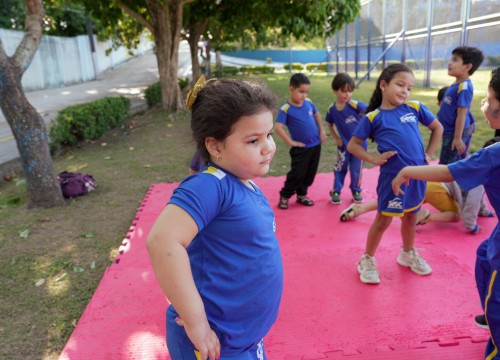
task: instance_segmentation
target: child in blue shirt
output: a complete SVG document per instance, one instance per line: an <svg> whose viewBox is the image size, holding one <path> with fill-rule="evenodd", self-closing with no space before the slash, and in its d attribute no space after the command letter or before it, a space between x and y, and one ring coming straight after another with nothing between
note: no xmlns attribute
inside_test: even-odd
<svg viewBox="0 0 500 360"><path fill-rule="evenodd" d="M470 141L471 135L471 125L470 123L472 116L469 109L473 98L473 87L470 77L477 69L484 59L483 53L478 48L464 46L460 46L453 50L451 59L448 64L448 75L456 78L456 80L446 91L439 109L437 116L444 129L439 164L448 164L459 160L465 157L467 149L467 145Z"/></svg>
<svg viewBox="0 0 500 360"><path fill-rule="evenodd" d="M412 71L405 64L392 64L383 70L378 80L368 108L369 113L362 118L348 143L347 150L364 161L381 166L377 187L378 205L377 214L368 234L365 250L358 264L358 270L362 283L377 284L380 280L374 255L385 231L392 222L393 217L401 217L401 230L403 246L397 260L400 265L411 268L412 271L420 275L429 275L433 270L419 255L414 247L415 233L417 214L424 199L426 187L425 182L415 181L410 184L405 196L394 196L391 189L391 181L400 169L408 165L425 165L437 148L442 134L442 127L429 110L418 101L408 101L414 79ZM426 150L418 127L419 122L431 130L431 136ZM363 146L363 142L371 136L377 144L379 154L370 154Z"/></svg>
<svg viewBox="0 0 500 360"><path fill-rule="evenodd" d="M346 148L354 130L358 124L360 119L365 113L368 105L352 99L352 93L355 86L354 81L347 73L339 73L333 78L331 86L337 100L330 107L326 115L326 121L328 124L331 135L337 144L338 152L337 159L333 169L334 173L334 179L333 188L330 194L331 198L330 201L334 204L341 204L340 194L343 187L348 168L349 169L351 180L350 187L354 203L360 203L364 201L361 195L361 178L363 163L360 159L350 154ZM362 145L367 150L367 142L365 141ZM334 128L334 124L338 131L338 135Z"/></svg>
<svg viewBox="0 0 500 360"><path fill-rule="evenodd" d="M401 194L404 190L404 185L413 179L432 181L456 181L464 190L469 190L479 185L484 185L485 191L497 215L500 210L500 144L498 142L484 148L465 159L448 165L420 166L405 167L393 180L392 187L395 194ZM500 268L500 225L497 224L491 235L478 247L476 259L475 273L476 283L484 313L491 335L486 348L485 359L500 359L500 355L498 347L500 343L500 279L498 275ZM482 102L481 110L492 129L500 129L500 67L493 71L487 90L487 96Z"/></svg>
<svg viewBox="0 0 500 360"><path fill-rule="evenodd" d="M284 185L280 192L280 200L278 204L278 208L287 210L289 198L297 194L297 203L307 206L314 206L314 201L307 196L308 188L312 185L318 168L321 151L321 143L326 140L326 134L323 125L321 116L316 107L307 97L310 87L310 81L304 74L298 73L291 77L289 86L290 98L280 109L276 120L275 129L276 133L290 146L291 168L286 177ZM288 129L288 133L284 130L285 125Z"/></svg>
<svg viewBox="0 0 500 360"><path fill-rule="evenodd" d="M242 80L212 79L205 83L202 77L187 96L187 107L192 110L191 127L199 154L207 163L199 172L183 180L151 229L147 241L147 247L158 282L170 303L167 312L167 346L172 360L191 360L204 359L259 360L266 359L263 339L277 318L283 287L283 269L279 244L275 235L276 225L274 214L265 196L251 179L267 174L276 148L272 135L273 125L273 112L276 106L276 98L264 85Z"/></svg>

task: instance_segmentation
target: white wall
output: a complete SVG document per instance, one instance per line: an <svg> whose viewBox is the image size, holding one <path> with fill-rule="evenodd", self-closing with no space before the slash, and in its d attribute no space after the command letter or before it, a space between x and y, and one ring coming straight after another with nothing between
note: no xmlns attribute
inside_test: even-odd
<svg viewBox="0 0 500 360"><path fill-rule="evenodd" d="M89 38L86 34L75 37L61 37L44 35L32 62L24 74L22 80L23 87L26 92L31 91L65 86L96 79L100 73L113 68L131 57L125 47L112 51L108 56L104 53L111 47L110 42L99 42L94 36L94 42L96 50L92 55ZM4 29L0 29L0 36L5 50L9 56L13 55L24 34L23 32ZM141 54L149 50L153 47L152 43L144 39L138 49L133 50L135 54Z"/></svg>

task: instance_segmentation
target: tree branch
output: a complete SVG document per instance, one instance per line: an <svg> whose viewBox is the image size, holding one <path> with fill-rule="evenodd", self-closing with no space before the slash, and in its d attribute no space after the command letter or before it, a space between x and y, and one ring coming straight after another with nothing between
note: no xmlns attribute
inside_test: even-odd
<svg viewBox="0 0 500 360"><path fill-rule="evenodd" d="M26 8L26 13L25 30L24 35L13 56L14 64L21 69L21 75L28 68L37 50L42 38L42 27L44 12L42 0L25 0Z"/></svg>
<svg viewBox="0 0 500 360"><path fill-rule="evenodd" d="M142 25L150 31L150 33L154 35L155 33L154 27L142 16L134 10L125 4L123 1L119 0L117 3L120 8L126 13L134 18L138 23Z"/></svg>

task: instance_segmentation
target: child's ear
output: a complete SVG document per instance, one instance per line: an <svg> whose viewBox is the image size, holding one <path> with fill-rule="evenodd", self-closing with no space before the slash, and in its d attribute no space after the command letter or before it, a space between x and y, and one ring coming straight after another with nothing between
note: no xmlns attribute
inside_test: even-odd
<svg viewBox="0 0 500 360"><path fill-rule="evenodd" d="M387 86L387 84L385 80L381 80L379 87L381 91L384 91Z"/></svg>
<svg viewBox="0 0 500 360"><path fill-rule="evenodd" d="M470 62L469 64L464 64L465 68L466 66L467 73L470 73L470 71L473 66Z"/></svg>
<svg viewBox="0 0 500 360"><path fill-rule="evenodd" d="M221 150L220 147L221 146L219 141L212 137L207 137L205 140L205 144L206 148L212 159L216 159L216 158L220 157Z"/></svg>

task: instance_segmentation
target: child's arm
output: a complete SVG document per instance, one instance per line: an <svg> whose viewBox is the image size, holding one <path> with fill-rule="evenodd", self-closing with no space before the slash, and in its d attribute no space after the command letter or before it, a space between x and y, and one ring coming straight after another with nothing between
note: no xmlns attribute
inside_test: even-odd
<svg viewBox="0 0 500 360"><path fill-rule="evenodd" d="M152 265L158 281L164 293L180 316L177 324L184 327L189 338L200 353L202 359L210 358L212 360L219 358L220 354L220 344L216 335L209 325L202 300L195 285L186 248L198 233L198 226L190 215L184 209L169 203L161 213L153 226L147 239L147 247Z"/></svg>
<svg viewBox="0 0 500 360"><path fill-rule="evenodd" d="M457 117L455 122L455 126L454 137L452 144L452 150L456 149L459 154L464 154L466 147L462 139L468 108L464 107L457 107Z"/></svg>
<svg viewBox="0 0 500 360"><path fill-rule="evenodd" d="M440 182L448 182L455 181L447 165L423 165L421 166L408 166L403 168L392 181L392 187L395 194L396 195L405 193L400 188L403 183L408 185L410 179L414 179L427 181Z"/></svg>
<svg viewBox="0 0 500 360"><path fill-rule="evenodd" d="M396 154L396 151L388 151L381 154L374 155L364 149L362 145L364 140L355 136L352 136L347 146L347 151L360 159L375 165L382 165L386 163L388 159Z"/></svg>
<svg viewBox="0 0 500 360"><path fill-rule="evenodd" d="M431 160L440 144L442 137L443 131L443 127L440 122L436 119L428 125L428 127L431 131L431 133L426 151L425 151L427 163Z"/></svg>
<svg viewBox="0 0 500 360"><path fill-rule="evenodd" d="M344 145L342 140L340 136L337 133L334 128L334 124L330 123L328 123L328 125L330 133L337 144L338 147L342 147Z"/></svg>
<svg viewBox="0 0 500 360"><path fill-rule="evenodd" d="M284 129L284 125L281 123L276 123L274 129L277 134L282 138L285 143L292 147L304 147L305 145L304 143L296 141L293 140Z"/></svg>
<svg viewBox="0 0 500 360"><path fill-rule="evenodd" d="M326 134L321 115L318 110L314 115L314 118L318 126L319 130L320 141L323 143L326 141Z"/></svg>

